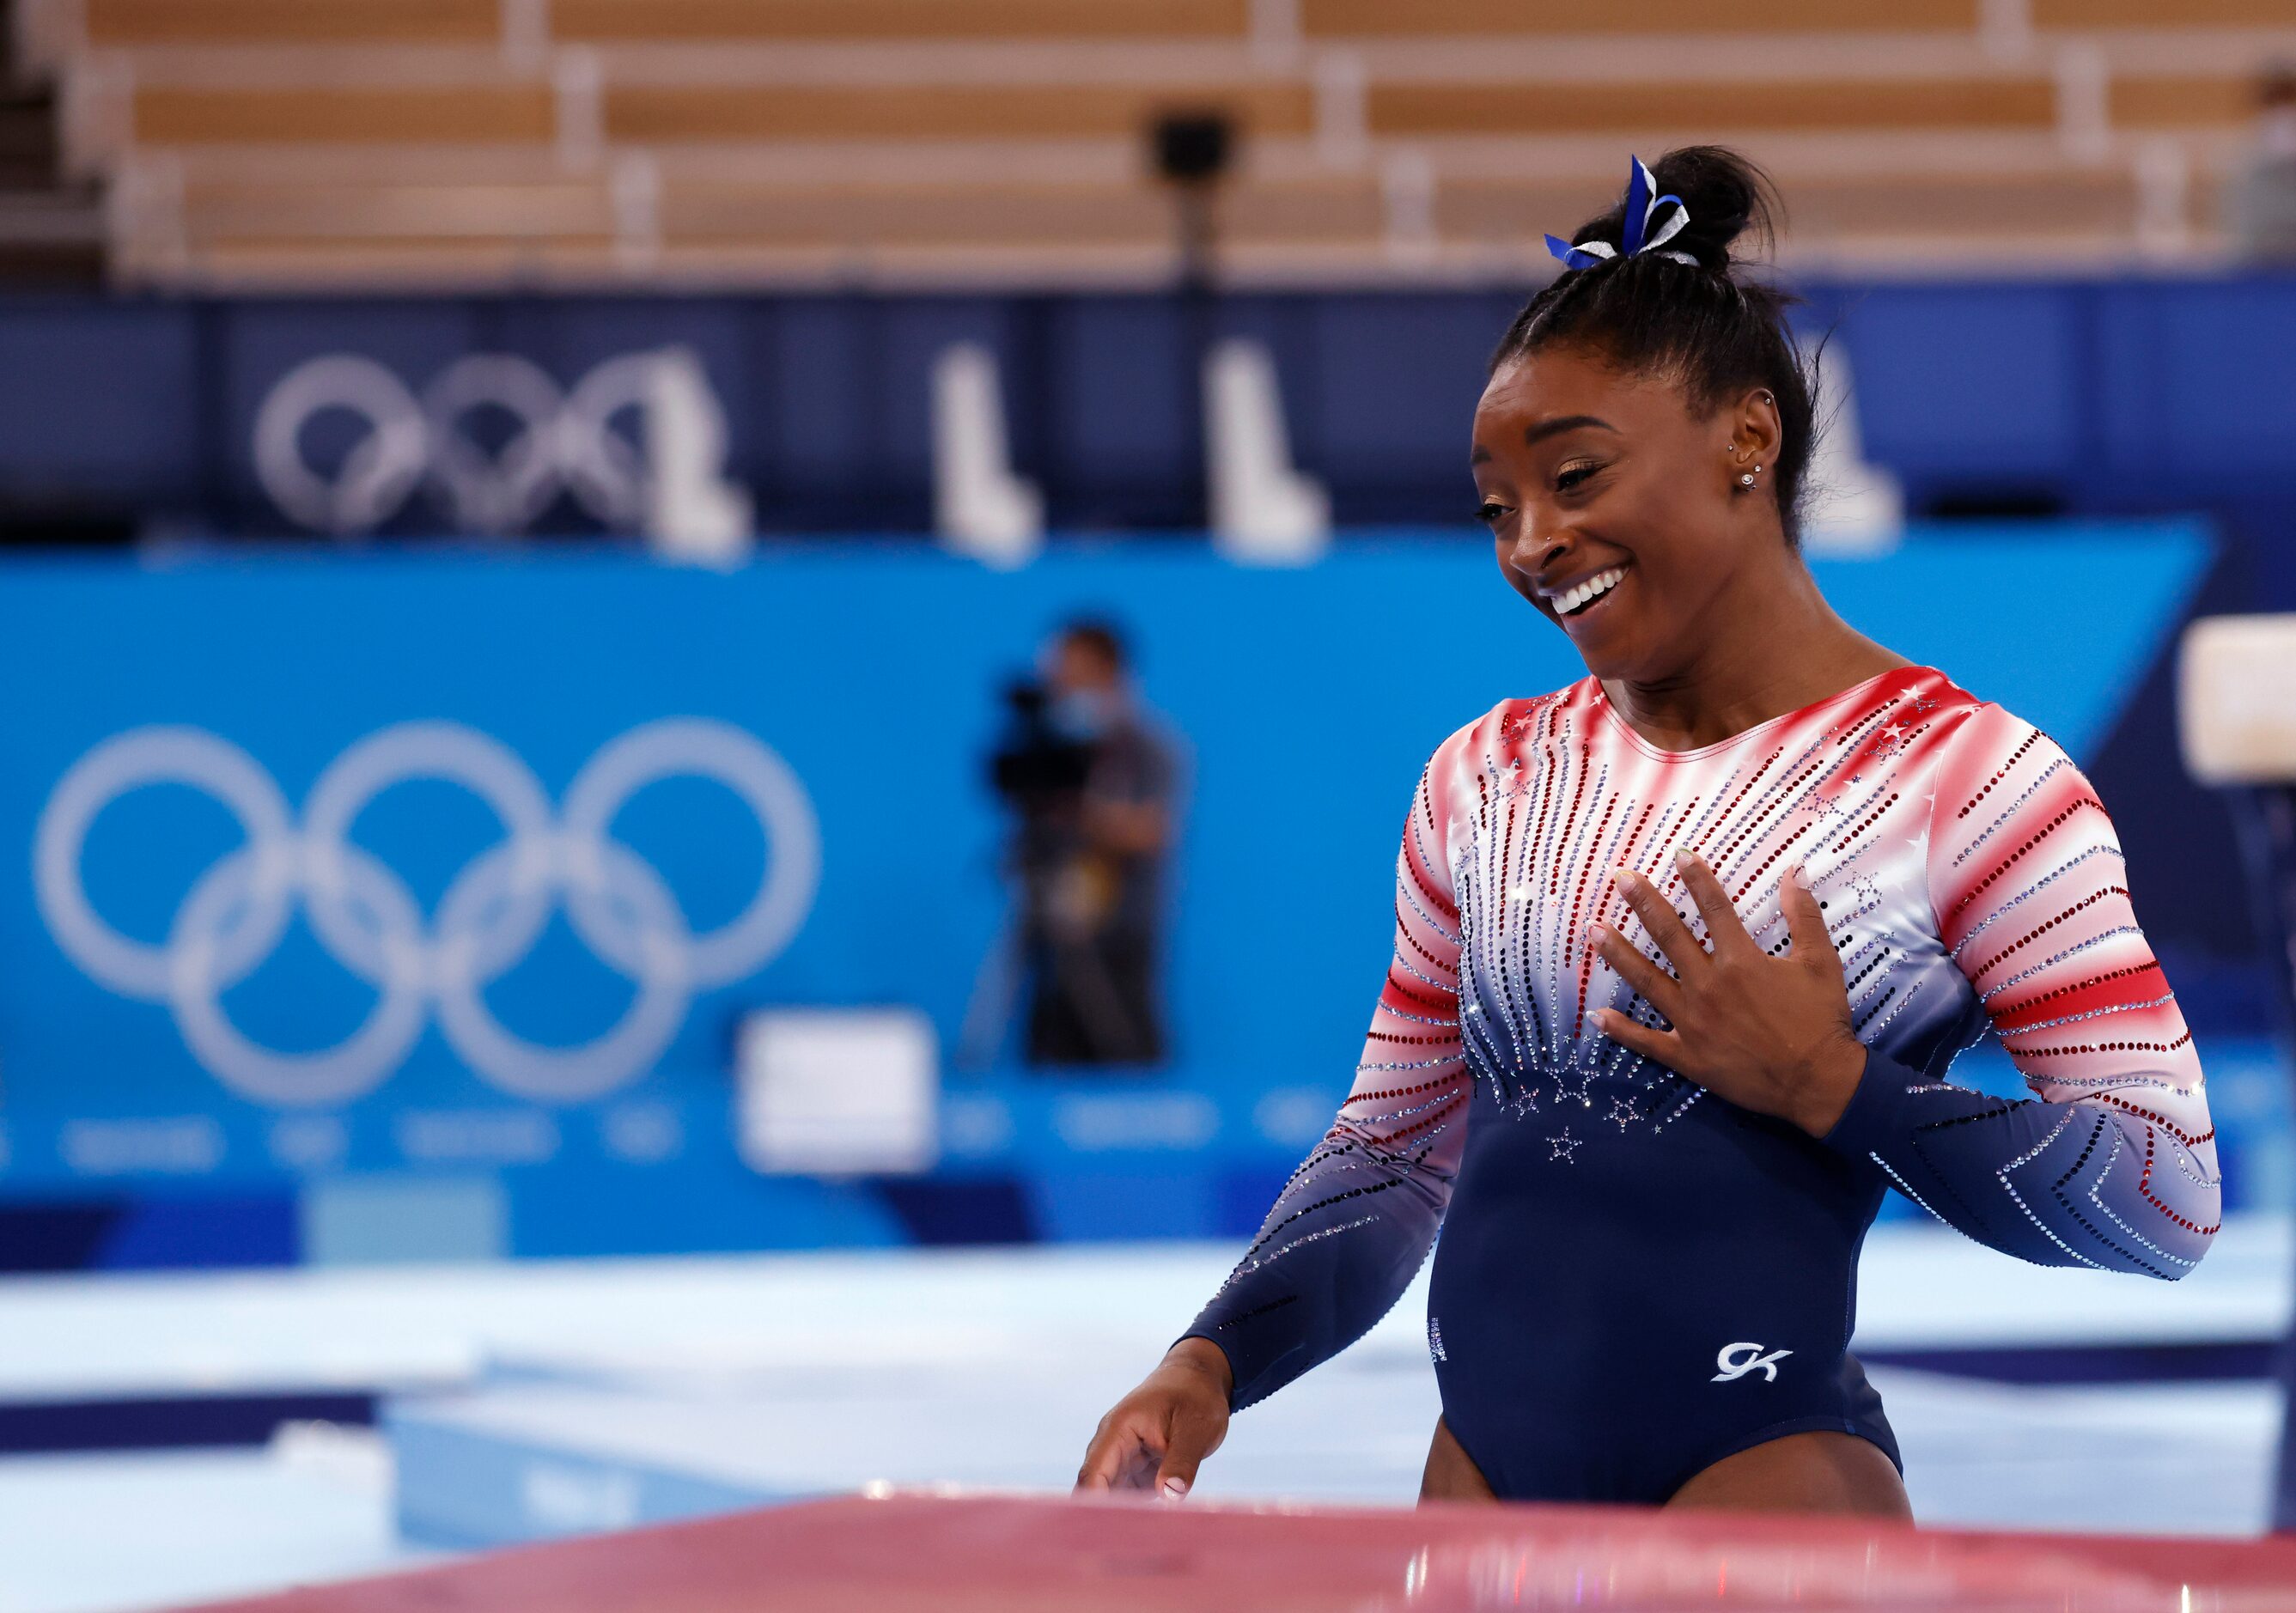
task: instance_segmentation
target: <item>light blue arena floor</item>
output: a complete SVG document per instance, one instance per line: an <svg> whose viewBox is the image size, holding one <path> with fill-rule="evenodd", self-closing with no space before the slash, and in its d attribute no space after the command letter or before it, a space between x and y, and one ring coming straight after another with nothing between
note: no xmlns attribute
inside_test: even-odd
<svg viewBox="0 0 2296 1613"><path fill-rule="evenodd" d="M97 1613L370 1572L425 1557L393 1527L396 1506L419 1513L432 1538L538 1536L641 1520L699 1498L807 1494L881 1480L1064 1489L1095 1419L1152 1361L1234 1256L1229 1247L1187 1245L29 1280L0 1283L0 1396L19 1401L213 1390L392 1386L399 1450L366 1430L289 1429L268 1450L0 1460L0 1613ZM2261 1527L2279 1398L2266 1384L2243 1381L2022 1387L1877 1367L1906 1453L1916 1511L1929 1522L2134 1531L2251 1533ZM2020 1265L1930 1225L1880 1228L1866 1251L1859 1341L1867 1349L2254 1342L2286 1329L2292 1240L2281 1219L2232 1223L2198 1273L2180 1285ZM1407 1503L1436 1411L1415 1293L1355 1349L1238 1420L1198 1493Z"/></svg>

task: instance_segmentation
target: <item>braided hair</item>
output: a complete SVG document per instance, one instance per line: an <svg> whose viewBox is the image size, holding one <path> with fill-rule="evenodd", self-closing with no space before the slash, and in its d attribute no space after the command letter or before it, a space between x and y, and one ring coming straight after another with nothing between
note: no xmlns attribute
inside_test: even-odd
<svg viewBox="0 0 2296 1613"><path fill-rule="evenodd" d="M1766 253L1784 209L1767 174L1747 159L1721 146L1691 146L1670 151L1650 167L1657 194L1678 197L1689 222L1664 243L1665 253L1687 255L1694 265L1652 250L1607 258L1588 267L1568 269L1529 299L1512 322L1489 364L1492 371L1549 347L1590 348L1628 373L1669 375L1683 384L1693 406L1708 413L1749 389L1766 389L1774 397L1783 428L1774 480L1786 539L1798 545L1806 479L1817 427L1815 406L1819 354L1803 351L1785 316L1801 299L1778 284L1748 275L1732 249L1744 237ZM1572 244L1599 242L1618 249L1624 237L1624 199L1574 232ZM1651 220L1662 226L1674 204L1669 202Z"/></svg>

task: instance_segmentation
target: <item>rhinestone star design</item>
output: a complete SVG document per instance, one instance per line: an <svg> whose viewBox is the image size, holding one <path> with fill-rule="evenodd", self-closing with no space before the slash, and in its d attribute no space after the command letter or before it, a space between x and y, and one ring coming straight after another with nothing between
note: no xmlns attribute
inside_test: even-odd
<svg viewBox="0 0 2296 1613"><path fill-rule="evenodd" d="M1595 1074L1594 1070L1582 1069L1574 1072L1567 1070L1556 1074L1556 1102L1575 1100L1584 1106L1591 1105L1590 1087ZM1574 1073L1578 1083L1575 1089L1568 1083Z"/></svg>
<svg viewBox="0 0 2296 1613"><path fill-rule="evenodd" d="M1642 1118L1627 1097L1620 1096L1613 1098L1609 1112L1605 1118L1619 1125L1622 1132L1635 1121Z"/></svg>
<svg viewBox="0 0 2296 1613"><path fill-rule="evenodd" d="M1581 1140L1573 1139L1567 1126L1562 1134L1547 1137L1551 1148L1550 1159L1560 1159L1565 1162L1575 1162L1573 1156L1576 1149L1581 1145Z"/></svg>

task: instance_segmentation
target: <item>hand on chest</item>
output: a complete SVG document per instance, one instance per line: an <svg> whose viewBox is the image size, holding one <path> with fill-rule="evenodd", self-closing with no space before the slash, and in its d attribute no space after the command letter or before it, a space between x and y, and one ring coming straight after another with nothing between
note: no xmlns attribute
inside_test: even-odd
<svg viewBox="0 0 2296 1613"><path fill-rule="evenodd" d="M1654 1024L1658 1018L1590 944L1589 929L1604 925L1667 968L1644 922L1628 909L1611 876L1621 866L1641 875L1703 944L1708 930L1674 863L1687 849L1707 862L1752 942L1775 957L1790 947L1780 889L1795 866L1807 868L1862 1032L1909 997L1912 986L1945 966L1925 879L1924 798L1913 797L1902 778L1842 767L1787 770L1773 757L1706 774L1604 766L1583 752L1558 755L1557 749L1492 762L1473 816L1454 822L1450 840L1463 922L1463 1011L1475 1028L1469 1048L1513 1069L1636 1063L1599 1035L1592 1016L1608 1007Z"/></svg>

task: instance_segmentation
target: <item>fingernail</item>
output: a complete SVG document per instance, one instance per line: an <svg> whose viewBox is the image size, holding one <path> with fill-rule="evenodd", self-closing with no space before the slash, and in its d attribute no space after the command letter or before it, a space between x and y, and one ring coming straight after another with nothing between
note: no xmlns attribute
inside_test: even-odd
<svg viewBox="0 0 2296 1613"><path fill-rule="evenodd" d="M1811 889L1811 881L1806 865L1797 864L1792 871L1792 879L1798 887L1806 891Z"/></svg>
<svg viewBox="0 0 2296 1613"><path fill-rule="evenodd" d="M1676 852L1674 860L1678 868L1688 868L1694 861L1693 854L1688 848L1682 848Z"/></svg>
<svg viewBox="0 0 2296 1613"><path fill-rule="evenodd" d="M1614 883L1624 886L1630 886L1636 878L1634 872L1623 865L1615 865L1611 872L1611 877Z"/></svg>
<svg viewBox="0 0 2296 1613"><path fill-rule="evenodd" d="M1606 927L1599 923L1589 925L1587 934L1590 945L1598 946L1607 938L1608 932Z"/></svg>
<svg viewBox="0 0 2296 1613"><path fill-rule="evenodd" d="M1169 1499L1177 1501L1187 1494L1189 1486L1185 1478L1176 1477L1164 1480L1161 1493Z"/></svg>

